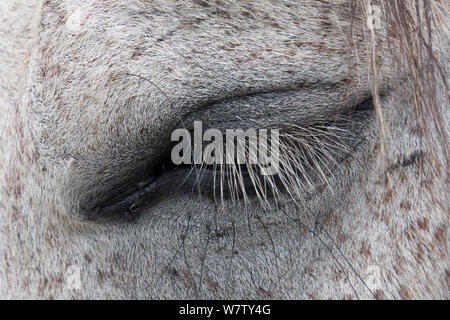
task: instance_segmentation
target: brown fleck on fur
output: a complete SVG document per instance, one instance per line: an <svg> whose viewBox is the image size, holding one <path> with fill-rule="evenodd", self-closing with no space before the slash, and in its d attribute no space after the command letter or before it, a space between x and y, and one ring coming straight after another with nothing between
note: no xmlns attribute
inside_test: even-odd
<svg viewBox="0 0 450 320"><path fill-rule="evenodd" d="M0 10L0 236L0 298L225 298L386 299L449 298L448 132L448 5L447 1L371 1L381 8L381 28L371 32L367 26L367 1L348 0L216 1L119 0L47 1L3 0ZM166 170L160 176L140 216L96 219L94 208L105 202L113 192L125 192L144 178L148 168L160 162L170 142L170 132L181 126L191 126L196 119L216 128L280 128L284 136L284 165L297 170L280 177L283 187L268 179L268 187L259 189L243 182L235 167L226 168L225 181L214 191L213 175L198 168ZM75 266L79 272L80 288L70 287L70 269ZM224 196L214 197L222 189Z"/></svg>

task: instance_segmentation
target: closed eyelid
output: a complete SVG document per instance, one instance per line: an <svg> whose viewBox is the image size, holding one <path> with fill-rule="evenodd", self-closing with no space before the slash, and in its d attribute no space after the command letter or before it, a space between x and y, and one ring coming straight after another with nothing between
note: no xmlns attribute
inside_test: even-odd
<svg viewBox="0 0 450 320"><path fill-rule="evenodd" d="M173 11L160 9L159 15L140 14L133 25L123 29L123 18L136 17L136 12L149 12L133 5L117 8L111 5L100 12L98 7L87 4L82 6L89 14L80 26L82 33L60 28L56 41L51 31L55 23L53 19L63 7L57 6L51 10L44 9L41 51L46 52L51 48L55 54L46 55L42 70L46 85L43 104L35 107L35 114L44 114L43 127L52 129L44 131L43 141L56 146L56 156L69 155L76 159L77 165L68 171L69 194L81 201L86 209L93 210L100 204L108 208L108 201L116 201L115 196L124 197L134 190L134 184L145 178L165 159L170 147L170 133L177 128L191 126L194 121L207 121L209 126L221 129L253 126L260 127L282 128L288 124L306 125L356 107L370 96L370 84L361 80L366 69L357 69L351 78L348 73L348 60L339 54L346 44L334 41L321 46L307 38L310 32L324 40L341 39L343 34L331 32L326 33L311 27L306 20L301 25L281 23L278 28L264 22L229 33L233 25L219 29L224 45L216 46L210 41L206 47L195 45L209 37L206 26L214 26L217 20L211 19L200 21L206 28L183 28L190 25L188 16L170 32L163 33L155 23L172 15ZM240 18L240 6L232 3L230 22ZM318 16L328 9L320 4L312 14ZM279 12L283 16L301 15L301 12ZM327 59L310 60L308 56L326 56ZM266 36L273 33L278 35L275 42ZM103 20L89 20L94 13ZM238 56L247 56L249 61L242 61ZM123 202L123 207L130 204L131 198ZM253 37L247 37L251 30Z"/></svg>
<svg viewBox="0 0 450 320"><path fill-rule="evenodd" d="M134 168L132 171L121 169L114 179L106 182L99 182L105 172L95 173L89 175L89 179L102 187L96 190L91 187L86 191L84 201L90 205L83 205L82 214L89 219L96 219L104 217L108 217L121 212L125 213L138 206L142 207L148 204L154 190L164 188L155 183L159 176L167 170L175 166L167 159L168 155L167 151L159 154L159 160L145 162L139 165L135 163L130 167ZM321 131L328 127L332 130L338 130L326 140L327 150L329 151L335 148L344 150L348 148L340 157L346 157L345 152L350 152L359 142L355 138L360 128L361 124L365 123L370 111L372 107L372 103L370 99L360 104L357 109L352 111L352 116L347 120L345 115L336 118L335 123L329 123L325 122L315 129L312 122L303 129L317 135L317 142L323 141L323 135L329 135L325 131ZM77 170L90 170L89 167L78 167ZM336 152L336 159L332 161L340 161ZM77 191L78 197L81 193L80 190ZM189 174L195 169L190 168ZM286 129L285 133L293 129ZM319 119L318 125L323 121ZM77 175L75 171L70 174ZM93 177L100 180L93 180ZM294 131L299 130L294 127ZM85 182L82 187L86 187ZM95 163L102 160L98 159ZM348 132L348 137L345 136Z"/></svg>

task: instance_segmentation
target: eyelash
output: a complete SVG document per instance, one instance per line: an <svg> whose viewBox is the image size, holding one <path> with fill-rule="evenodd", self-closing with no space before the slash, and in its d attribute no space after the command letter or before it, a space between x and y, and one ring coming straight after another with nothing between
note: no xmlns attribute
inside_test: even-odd
<svg viewBox="0 0 450 320"><path fill-rule="evenodd" d="M336 117L330 122L317 122L304 127L293 125L287 126L280 132L281 164L280 173L276 176L260 176L257 172L258 166L246 164L242 165L229 164L219 165L212 165L214 180L213 190L215 199L217 189L219 189L220 201L225 201L223 194L227 194L232 202L247 202L252 193L258 198L262 206L270 208L271 200L279 198L283 193L288 193L289 197L297 198L300 202L304 202L306 197L321 189L320 186L328 185L329 176L333 174L332 169L337 166L345 159L351 156L354 150L363 140L360 132L368 124L372 114L373 102L369 99L356 108L353 112ZM166 159L151 170L151 175L135 184L125 194L115 195L92 209L89 216L95 219L103 217L108 217L118 214L129 220L134 220L151 199L151 195L155 188L158 177L166 171L178 167ZM190 167L189 174L197 169L197 177L202 177L205 170L211 166ZM217 180L221 181L219 186L215 185Z"/></svg>

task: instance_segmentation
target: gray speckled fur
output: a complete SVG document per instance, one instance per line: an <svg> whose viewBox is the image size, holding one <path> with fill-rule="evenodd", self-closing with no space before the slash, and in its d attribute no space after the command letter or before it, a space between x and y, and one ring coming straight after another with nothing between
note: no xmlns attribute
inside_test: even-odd
<svg viewBox="0 0 450 320"><path fill-rule="evenodd" d="M285 123L300 123L311 114L323 118L333 110L361 102L371 94L365 25L357 26L353 43L349 43L350 17L342 5L348 1L148 1L144 0L52 1L0 0L0 297L9 298L374 298L418 298L449 298L448 213L447 167L432 166L431 157L442 162L446 155L431 156L420 143L408 78L398 90L389 89L395 86L390 56L380 39L379 83L383 91L382 105L387 127L386 152L393 165L386 176L380 168L374 130L368 127L364 134L368 141L355 151L355 160L346 162L330 179L330 186L301 208L286 199L277 210L265 212L254 203L247 208L228 202L222 210L209 196L198 197L185 190L177 191L178 171L165 173L159 181L161 193L137 221L92 222L81 219L82 206L90 205L112 181L121 181L138 169L139 159L152 160L167 141L167 134L180 125L179 119L205 119L220 126L237 120L236 110L210 111L197 107L230 97L261 92L286 92L297 89L281 103L245 105L236 125L281 126ZM81 270L81 290L69 290L66 285L67 268L73 264ZM436 42L436 52L444 67L448 65L448 39ZM437 96L447 124L448 110L446 88L441 86ZM410 164L404 161L416 153L423 155ZM379 274L375 287L371 278L373 269ZM133 75L149 78L151 83ZM352 69L348 79L350 56ZM206 179L202 189L210 187Z"/></svg>

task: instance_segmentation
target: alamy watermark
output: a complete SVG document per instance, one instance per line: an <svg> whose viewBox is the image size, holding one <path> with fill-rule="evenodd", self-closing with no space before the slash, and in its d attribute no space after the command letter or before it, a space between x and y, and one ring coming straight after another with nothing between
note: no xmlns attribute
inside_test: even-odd
<svg viewBox="0 0 450 320"><path fill-rule="evenodd" d="M369 5L367 9L367 16L368 14L367 20L367 24L369 29L372 30L377 30L381 29L381 9L379 6L375 5Z"/></svg>
<svg viewBox="0 0 450 320"><path fill-rule="evenodd" d="M224 164L233 165L241 165L246 164L259 166L261 175L274 175L278 173L279 169L280 150L279 143L279 130L275 129L226 129L224 132L218 129L211 128L203 132L201 121L194 121L193 139L189 130L185 129L177 129L172 133L171 140L179 142L173 148L171 154L171 160L175 165L186 164L193 164L220 165Z"/></svg>
<svg viewBox="0 0 450 320"><path fill-rule="evenodd" d="M75 265L69 265L64 275L65 285L68 290L78 290L82 289L81 276L81 270L79 266Z"/></svg>
<svg viewBox="0 0 450 320"><path fill-rule="evenodd" d="M366 285L372 290L374 291L382 288L382 281L381 268L376 265L369 265L366 270L364 276Z"/></svg>

